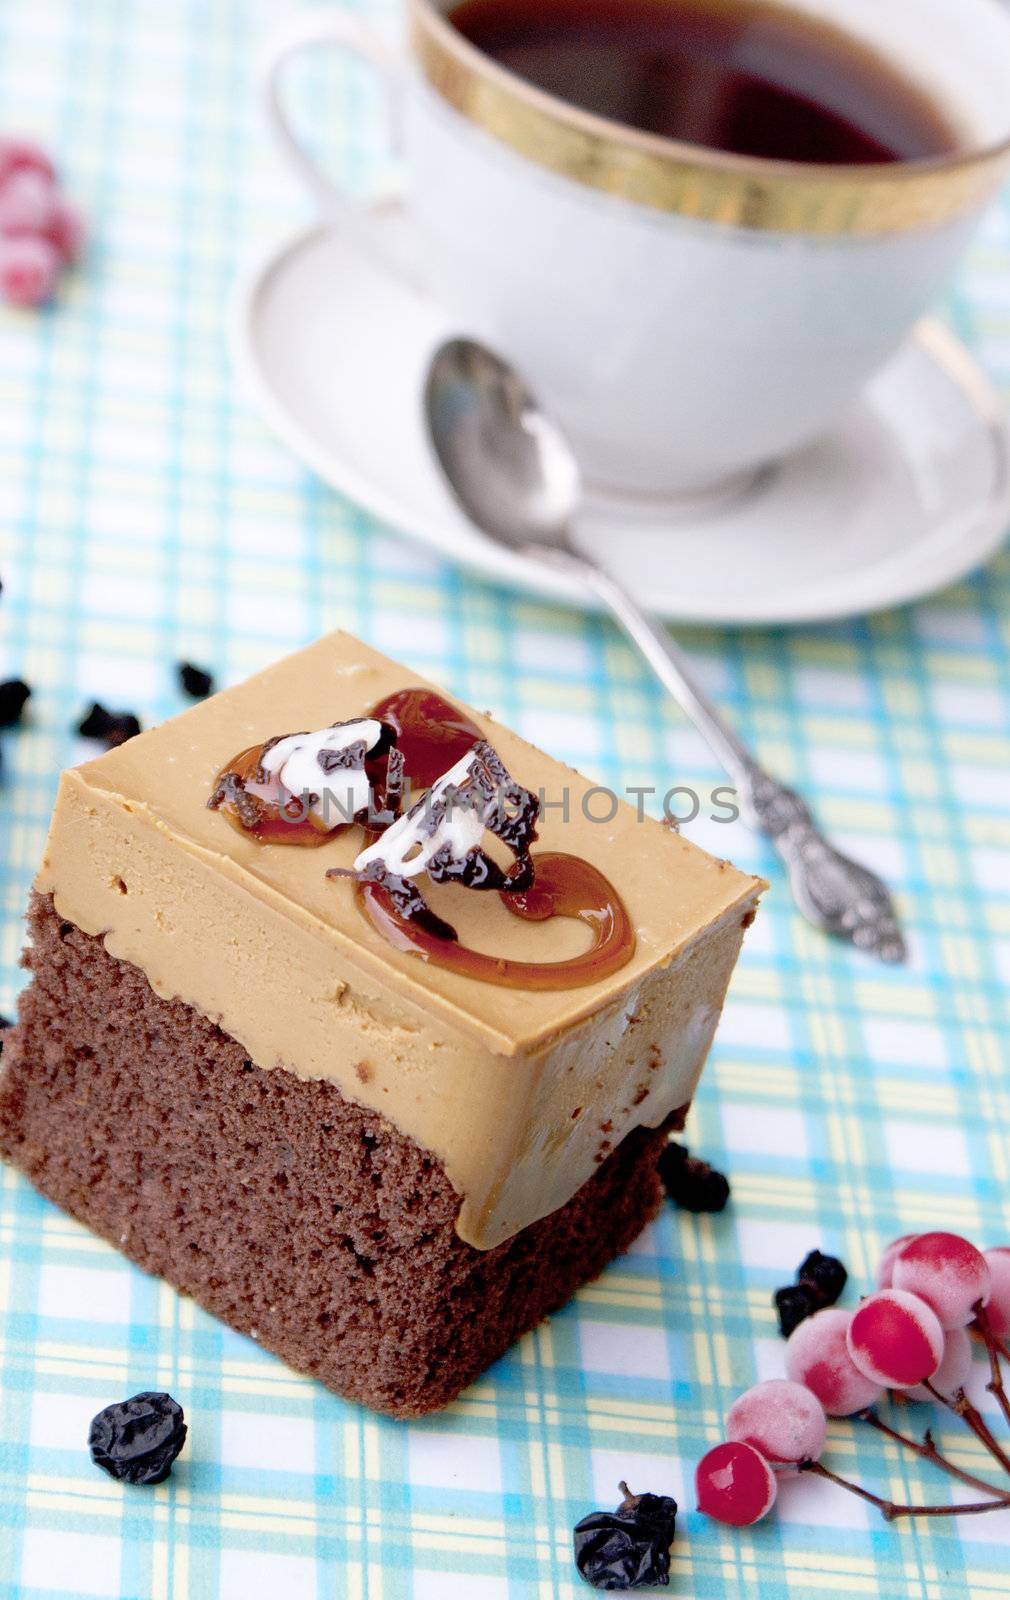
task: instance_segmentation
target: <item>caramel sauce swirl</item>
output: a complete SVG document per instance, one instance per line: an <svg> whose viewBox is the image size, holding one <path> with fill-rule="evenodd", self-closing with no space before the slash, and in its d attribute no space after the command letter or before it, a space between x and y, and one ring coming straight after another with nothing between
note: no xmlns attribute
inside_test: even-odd
<svg viewBox="0 0 1010 1600"><path fill-rule="evenodd" d="M512 915L529 922L544 922L556 916L573 917L589 928L593 939L587 951L562 961L532 962L496 957L432 934L420 923L400 913L381 884L359 884L357 892L371 924L392 947L415 954L430 963L500 987L534 990L553 990L580 987L604 978L624 966L635 952L635 935L625 908L615 889L595 867L578 856L543 851L532 856L536 879L532 888L518 893L499 891L500 901Z"/></svg>
<svg viewBox="0 0 1010 1600"><path fill-rule="evenodd" d="M366 715L392 727L396 733L396 747L403 755L406 772L414 789L428 789L443 773L466 755L485 735L472 720L434 691L415 687L399 690L379 701Z"/></svg>
<svg viewBox="0 0 1010 1600"><path fill-rule="evenodd" d="M530 990L568 989L588 985L614 973L630 961L635 951L635 933L622 900L610 881L588 861L572 855L544 850L529 857L535 875L531 887L496 890L508 913L527 922L545 922L557 916L578 920L591 932L590 946L580 955L556 961L534 962L498 957L462 945L439 918L412 915L396 902L381 882L358 881L354 890L361 909L376 932L394 948L412 954L429 963L497 986ZM485 736L472 720L432 690L406 687L382 699L365 715L394 729L396 766L417 790L429 788ZM291 796L283 806L267 804L245 788L262 780L262 759L271 741L240 752L220 770L211 802L237 830L263 843L318 848L350 823L333 827L306 810L301 796ZM365 763L374 790L385 806L390 789L391 765L383 758Z"/></svg>

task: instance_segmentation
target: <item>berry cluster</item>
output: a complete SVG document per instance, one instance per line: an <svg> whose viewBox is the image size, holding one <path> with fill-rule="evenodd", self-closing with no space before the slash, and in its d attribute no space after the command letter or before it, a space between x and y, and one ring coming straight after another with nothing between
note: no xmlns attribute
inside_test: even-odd
<svg viewBox="0 0 1010 1600"><path fill-rule="evenodd" d="M960 1515L1010 1509L1010 1491L961 1471L940 1454L929 1431L921 1442L891 1428L872 1411L887 1390L906 1399L937 1402L963 1419L1010 1478L1010 1457L964 1391L972 1363L972 1335L984 1345L989 1363L989 1389L1010 1426L1010 1399L1005 1392L1001 1361L1010 1359L1010 1247L982 1252L967 1240L943 1231L897 1239L883 1254L876 1289L853 1312L833 1305L846 1281L842 1265L814 1251L797 1274L801 1288L806 1275L820 1303L794 1322L786 1348L786 1378L758 1384L735 1401L726 1418L726 1441L707 1453L695 1471L699 1509L723 1523L748 1527L771 1511L782 1477L803 1472L818 1474L879 1508L888 1520L921 1515ZM822 1463L828 1417L857 1417L987 1497L976 1503L940 1506L896 1505L835 1474ZM783 1305L775 1296L784 1326Z"/></svg>
<svg viewBox="0 0 1010 1600"><path fill-rule="evenodd" d="M788 1380L769 1380L748 1390L735 1401L726 1416L727 1441L710 1450L699 1463L695 1475L698 1509L720 1522L735 1526L748 1526L762 1519L773 1507L777 1497L779 1472L797 1471L801 1464L818 1461L826 1441L826 1413L815 1395L802 1384Z"/></svg>
<svg viewBox="0 0 1010 1600"><path fill-rule="evenodd" d="M53 298L62 268L71 265L80 254L84 231L78 212L60 195L55 168L46 153L28 141L0 138L0 295L12 305L25 308L40 306Z"/></svg>

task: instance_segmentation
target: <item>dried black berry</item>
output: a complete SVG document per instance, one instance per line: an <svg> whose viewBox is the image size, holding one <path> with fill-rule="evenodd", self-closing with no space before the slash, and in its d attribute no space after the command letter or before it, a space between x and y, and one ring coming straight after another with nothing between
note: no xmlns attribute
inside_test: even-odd
<svg viewBox="0 0 1010 1600"><path fill-rule="evenodd" d="M783 1337L788 1338L799 1324L817 1311L823 1308L824 1303L816 1291L805 1285L792 1285L775 1290L774 1301L778 1314L780 1329Z"/></svg>
<svg viewBox="0 0 1010 1600"><path fill-rule="evenodd" d="M819 1294L822 1306L832 1306L838 1301L846 1285L848 1276L846 1268L842 1262L815 1249L810 1252L798 1270L797 1281L800 1285L807 1287Z"/></svg>
<svg viewBox="0 0 1010 1600"><path fill-rule="evenodd" d="M675 1141L670 1140L666 1145L659 1159L659 1172L661 1180L668 1191L672 1183L679 1181L684 1165L688 1159L689 1153L687 1147Z"/></svg>
<svg viewBox="0 0 1010 1600"><path fill-rule="evenodd" d="M110 711L95 701L91 708L78 725L76 731L83 737L99 740L111 748L118 747L141 732L141 724L135 714L124 711Z"/></svg>
<svg viewBox="0 0 1010 1600"><path fill-rule="evenodd" d="M214 692L214 681L211 673L188 662L179 662L177 669L178 678L183 691L195 699L205 699Z"/></svg>
<svg viewBox="0 0 1010 1600"><path fill-rule="evenodd" d="M778 1313L781 1332L786 1339L801 1322L817 1311L835 1304L844 1290L849 1275L842 1262L815 1249L808 1254L798 1270L796 1284L776 1290L774 1298Z"/></svg>
<svg viewBox="0 0 1010 1600"><path fill-rule="evenodd" d="M597 1511L582 1519L574 1528L574 1551L577 1568L584 1579L597 1590L624 1591L642 1587L669 1586L670 1548L674 1539L677 1504L671 1497L649 1494L633 1495L625 1482L619 1485L624 1498L614 1513Z"/></svg>
<svg viewBox="0 0 1010 1600"><path fill-rule="evenodd" d="M155 1485L166 1479L185 1442L187 1431L182 1407L166 1393L145 1392L105 1408L91 1422L88 1444L92 1460L118 1481L136 1485Z"/></svg>
<svg viewBox="0 0 1010 1600"><path fill-rule="evenodd" d="M718 1213L725 1208L731 1192L728 1180L706 1162L692 1156L686 1147L672 1141L664 1149L659 1161L659 1175L669 1197L680 1207L695 1213Z"/></svg>
<svg viewBox="0 0 1010 1600"><path fill-rule="evenodd" d="M23 680L15 679L0 683L0 728L9 728L20 722L26 704L31 694L31 690Z"/></svg>

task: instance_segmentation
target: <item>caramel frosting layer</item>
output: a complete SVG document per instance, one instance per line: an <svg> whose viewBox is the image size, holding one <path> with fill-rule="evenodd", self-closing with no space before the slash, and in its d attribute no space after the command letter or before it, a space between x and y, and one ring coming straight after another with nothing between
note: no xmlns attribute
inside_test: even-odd
<svg viewBox="0 0 1010 1600"><path fill-rule="evenodd" d="M567 1201L625 1134L638 1125L656 1126L693 1095L747 921L763 885L622 804L611 822L593 822L588 782L484 716L470 713L518 782L544 797L538 848L584 857L617 884L636 933L635 953L627 965L582 988L516 992L429 963L390 946L359 909L352 880L326 877L328 867L350 867L363 845L361 829L347 828L318 850L279 849L242 835L205 803L229 754L295 728L323 727L365 716L377 700L421 679L344 634L334 634L82 767L64 773L37 888L53 895L60 914L103 941L111 954L140 966L157 993L191 1003L240 1042L256 1065L334 1081L345 1096L376 1109L440 1160L462 1199L457 1231L476 1248L489 1248ZM531 924L510 916L497 897L443 884L424 892L473 948L517 960L564 961L584 948L587 931L569 918Z"/></svg>

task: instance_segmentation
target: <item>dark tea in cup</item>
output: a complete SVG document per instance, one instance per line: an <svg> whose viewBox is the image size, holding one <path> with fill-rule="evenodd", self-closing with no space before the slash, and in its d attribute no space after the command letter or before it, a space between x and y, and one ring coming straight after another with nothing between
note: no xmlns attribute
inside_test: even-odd
<svg viewBox="0 0 1010 1600"><path fill-rule="evenodd" d="M463 0L449 11L449 20L479 50L532 85L572 105L643 132L726 152L803 163L858 164L904 162L952 155L960 146L957 130L940 103L881 54L834 24L764 0Z"/></svg>

